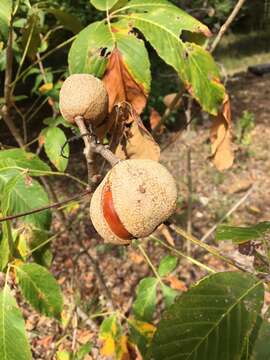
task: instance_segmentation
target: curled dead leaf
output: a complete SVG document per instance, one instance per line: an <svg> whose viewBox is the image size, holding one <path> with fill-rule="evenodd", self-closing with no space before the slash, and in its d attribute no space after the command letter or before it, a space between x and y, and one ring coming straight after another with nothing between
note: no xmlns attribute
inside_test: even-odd
<svg viewBox="0 0 270 360"><path fill-rule="evenodd" d="M135 81L133 77L130 73L119 50L116 47L111 54L109 60L105 74L103 80L107 89L109 96L109 112L112 112L114 106L122 102L128 102L133 107L137 114L140 114L143 110L146 104L148 94L146 92L143 86Z"/></svg>
<svg viewBox="0 0 270 360"><path fill-rule="evenodd" d="M212 145L211 150L213 162L217 169L221 171L229 168L233 165L234 157L231 141L232 134L231 133L232 126L231 115L231 110L229 96L226 94L223 104L222 109L214 120L211 130L210 137Z"/></svg>

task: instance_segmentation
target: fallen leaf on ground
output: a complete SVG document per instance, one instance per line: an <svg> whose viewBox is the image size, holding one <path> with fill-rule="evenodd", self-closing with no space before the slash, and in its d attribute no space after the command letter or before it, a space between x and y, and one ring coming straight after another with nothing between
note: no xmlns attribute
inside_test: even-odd
<svg viewBox="0 0 270 360"><path fill-rule="evenodd" d="M211 147L212 155L213 162L217 169L221 171L229 168L233 165L234 157L231 141L231 130L232 126L231 115L231 110L229 96L226 94L223 104L222 109L218 115L214 120L211 131L210 137L212 145Z"/></svg>
<svg viewBox="0 0 270 360"><path fill-rule="evenodd" d="M186 292L188 290L186 284L182 281L176 278L175 276L171 275L165 278L169 283L172 289L178 290L184 292Z"/></svg>

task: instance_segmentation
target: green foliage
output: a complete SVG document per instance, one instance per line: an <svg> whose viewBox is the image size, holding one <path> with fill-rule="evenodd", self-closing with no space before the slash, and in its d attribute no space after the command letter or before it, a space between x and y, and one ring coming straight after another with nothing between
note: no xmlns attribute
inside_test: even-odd
<svg viewBox="0 0 270 360"><path fill-rule="evenodd" d="M68 164L69 148L68 144L65 146L63 154L65 157L61 156L62 149L67 139L65 133L58 127L49 127L44 129L41 136L44 136L44 141L45 151L47 155L50 160L58 170L64 172Z"/></svg>
<svg viewBox="0 0 270 360"><path fill-rule="evenodd" d="M148 277L150 278L145 278L141 280L138 286L136 291L137 297L136 301L133 304L133 311L137 319L147 321L151 321L155 310L157 299L157 293L156 295L158 282L157 278L152 278Z"/></svg>
<svg viewBox="0 0 270 360"><path fill-rule="evenodd" d="M178 359L199 359L240 359L245 341L245 338L250 335L251 330L263 303L263 287L262 282L247 274L232 272L215 274L203 280L180 297L172 307L163 315L162 319L158 325L152 346L152 350L155 360Z"/></svg>
<svg viewBox="0 0 270 360"><path fill-rule="evenodd" d="M248 111L244 111L242 117L237 120L236 127L236 134L238 143L244 146L247 146L251 144L251 133L255 126L255 119L254 114Z"/></svg>
<svg viewBox="0 0 270 360"><path fill-rule="evenodd" d="M53 277L46 269L39 265L32 263L34 264L24 264L16 268L16 275L18 283L26 300L38 311L43 314L48 316L55 317L59 319L63 306L63 301L59 286L56 281Z"/></svg>
<svg viewBox="0 0 270 360"><path fill-rule="evenodd" d="M205 25L165 0L154 3L152 1L132 0L122 9L117 9L115 16L121 21L108 24L104 21L98 22L90 25L79 34L73 45L69 54L69 62L70 72L75 73L86 72L102 77L108 62L107 54L112 52L116 46L120 51L126 65L136 82L143 85L147 93L150 86L148 57L142 42L135 37L131 30L138 29L151 44L163 60L174 68L187 89L197 101L201 104L202 108L212 114L216 115L223 100L225 92L223 86L219 81L219 71L211 55L201 46L193 42L184 42L181 38L183 31L209 36L209 31ZM105 55L100 51L106 49Z"/></svg>
<svg viewBox="0 0 270 360"><path fill-rule="evenodd" d="M9 28L9 25L12 12L12 0L1 0L0 7L0 36L2 36L4 40L7 40Z"/></svg>
<svg viewBox="0 0 270 360"><path fill-rule="evenodd" d="M265 221L257 224L253 226L245 227L238 227L223 225L218 226L216 233L216 240L218 241L231 240L233 243L238 244L244 243L251 240L254 240L262 238L265 234L266 232L270 230L270 222Z"/></svg>
<svg viewBox="0 0 270 360"><path fill-rule="evenodd" d="M24 321L21 313L17 306L16 301L12 295L7 285L6 284L4 288L0 293L0 358L4 360L31 360L32 358L29 346L28 344L24 327Z"/></svg>
<svg viewBox="0 0 270 360"><path fill-rule="evenodd" d="M165 276L172 272L176 267L177 265L177 259L175 256L167 255L161 261L158 270L159 275L161 276Z"/></svg>
<svg viewBox="0 0 270 360"><path fill-rule="evenodd" d="M104 10L102 11L109 10L119 1L117 0L90 0L93 6L94 6L99 10Z"/></svg>

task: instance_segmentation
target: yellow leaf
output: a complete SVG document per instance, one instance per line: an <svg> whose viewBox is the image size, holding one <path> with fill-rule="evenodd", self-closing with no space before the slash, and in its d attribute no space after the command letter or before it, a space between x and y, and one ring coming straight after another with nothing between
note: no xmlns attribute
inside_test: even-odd
<svg viewBox="0 0 270 360"><path fill-rule="evenodd" d="M43 84L43 85L39 87L39 92L42 94L44 94L53 89L53 83L47 83Z"/></svg>
<svg viewBox="0 0 270 360"><path fill-rule="evenodd" d="M104 340L103 345L100 351L102 356L111 356L115 354L115 342L112 336L110 335L108 335Z"/></svg>
<svg viewBox="0 0 270 360"><path fill-rule="evenodd" d="M131 360L128 348L128 337L123 335L122 335L119 340L119 342L117 350L117 356L116 360Z"/></svg>
<svg viewBox="0 0 270 360"><path fill-rule="evenodd" d="M156 329L157 328L153 325L149 323L141 321L134 319L129 319L129 323L135 328L145 337L149 339L152 339L155 333Z"/></svg>

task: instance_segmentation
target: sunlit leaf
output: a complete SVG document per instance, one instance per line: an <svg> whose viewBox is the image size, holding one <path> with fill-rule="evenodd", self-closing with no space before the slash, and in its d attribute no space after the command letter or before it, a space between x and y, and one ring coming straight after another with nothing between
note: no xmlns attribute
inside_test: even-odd
<svg viewBox="0 0 270 360"><path fill-rule="evenodd" d="M54 278L50 273L50 272L43 267L39 265L33 263L31 264L24 264L16 268L16 274L18 282L23 294L26 299L36 310L45 315L54 317L59 318L62 310L63 305L63 301L61 293L59 286Z"/></svg>
<svg viewBox="0 0 270 360"><path fill-rule="evenodd" d="M133 311L137 319L149 322L152 320L156 305L157 299L156 293L157 289L158 280L155 278L148 277L150 278L145 278L141 280L136 290L136 300L133 305Z"/></svg>
<svg viewBox="0 0 270 360"><path fill-rule="evenodd" d="M90 0L90 1L94 7L95 6L98 10L103 10L103 11L111 9L118 1L119 0Z"/></svg>
<svg viewBox="0 0 270 360"><path fill-rule="evenodd" d="M16 176L10 177L10 173L5 171L0 171L0 181L6 182L3 188L2 203L2 208L6 215L15 215L33 210L34 209L48 205L49 203L48 195L43 188L38 182L27 175L19 174L18 172ZM51 213L48 209L40 212L21 217L21 220L34 226L40 229L49 229L51 222ZM8 177L4 177L7 173Z"/></svg>
<svg viewBox="0 0 270 360"><path fill-rule="evenodd" d="M261 281L248 274L236 272L228 272L224 273L218 273L205 278L187 292L181 295L175 303L166 311L157 327L157 331L154 337L152 348L153 352L153 356L155 360L168 360L172 358L176 360L217 359L222 360L235 359L241 359L242 350L245 343L246 336L250 334L254 323L262 306L264 297L264 289Z"/></svg>
<svg viewBox="0 0 270 360"><path fill-rule="evenodd" d="M62 156L62 149L67 140L66 137L65 133L60 128L56 127L48 127L44 132L43 131L45 144L44 145L46 154L50 160L59 171L65 171L66 168L68 164L69 148L69 144L66 144L63 153L64 156Z"/></svg>
<svg viewBox="0 0 270 360"><path fill-rule="evenodd" d="M32 358L30 348L26 336L23 317L20 311L17 306L15 298L11 294L7 284L0 293L0 360L31 360Z"/></svg>
<svg viewBox="0 0 270 360"><path fill-rule="evenodd" d="M7 41L9 26L10 20L12 12L12 0L1 0L0 5L0 35L2 35L5 41L6 39Z"/></svg>
<svg viewBox="0 0 270 360"><path fill-rule="evenodd" d="M80 32L73 44L69 54L69 67L71 73L90 73L102 78L105 72L105 84L109 94L110 106L110 112L114 104L123 101L129 101L134 107L139 114L145 105L150 88L151 75L150 72L150 64L147 51L142 40L138 39L130 30L126 21L113 23L112 32L104 22L97 22L90 25Z"/></svg>
<svg viewBox="0 0 270 360"><path fill-rule="evenodd" d="M164 301L166 306L167 307L171 306L174 302L176 297L180 295L181 294L177 291L164 284L162 284L161 287L162 292L164 297Z"/></svg>
<svg viewBox="0 0 270 360"><path fill-rule="evenodd" d="M168 255L161 260L158 270L160 276L165 276L172 272L176 268L178 259L174 256Z"/></svg>

